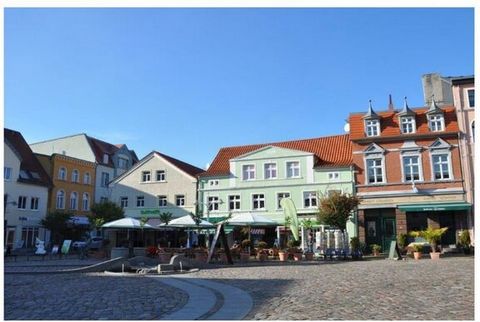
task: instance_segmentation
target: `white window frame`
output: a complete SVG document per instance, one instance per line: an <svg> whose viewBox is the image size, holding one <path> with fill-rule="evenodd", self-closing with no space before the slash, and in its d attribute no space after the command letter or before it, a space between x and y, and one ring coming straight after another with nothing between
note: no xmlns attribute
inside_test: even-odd
<svg viewBox="0 0 480 322"><path fill-rule="evenodd" d="M380 135L380 120L376 119L369 119L365 120L365 135L368 137L375 137Z"/></svg>
<svg viewBox="0 0 480 322"><path fill-rule="evenodd" d="M237 211L241 209L241 195L237 194L235 195L228 195L228 209L231 211ZM234 207L231 207L232 205L233 202ZM238 206L237 208L237 204L238 202Z"/></svg>
<svg viewBox="0 0 480 322"><path fill-rule="evenodd" d="M400 119L400 123L401 133L404 134L411 134L416 133L416 123L415 116L409 115L407 116L401 116ZM409 126L411 129L411 131L407 131L405 128L406 126L407 130Z"/></svg>
<svg viewBox="0 0 480 322"><path fill-rule="evenodd" d="M166 171L164 170L156 170L155 177L157 182L166 182Z"/></svg>
<svg viewBox="0 0 480 322"><path fill-rule="evenodd" d="M277 209L279 210L283 208L281 206L280 203L283 198L291 198L291 193L289 192L277 192L276 195L277 205ZM285 195L288 194L288 196L287 197L283 196L280 200L280 195Z"/></svg>
<svg viewBox="0 0 480 322"><path fill-rule="evenodd" d="M207 203L208 211L211 212L218 212L219 210L220 199L219 196L208 196L207 199Z"/></svg>
<svg viewBox="0 0 480 322"><path fill-rule="evenodd" d="M285 165L286 167L286 178L291 179L300 178L301 176L301 165L300 161L296 160L292 161L286 161ZM295 176L294 174L294 170L298 170L298 175ZM299 166L297 167L292 167L293 164L297 164ZM288 172L291 170L289 169L292 169L292 173Z"/></svg>
<svg viewBox="0 0 480 322"><path fill-rule="evenodd" d="M72 192L71 192L69 201L70 201L69 205L71 210L78 210L78 193L74 191Z"/></svg>
<svg viewBox="0 0 480 322"><path fill-rule="evenodd" d="M14 170L10 167L4 167L4 181L10 181L12 176L12 170Z"/></svg>
<svg viewBox="0 0 480 322"><path fill-rule="evenodd" d="M89 185L90 185L91 179L90 174L89 172L85 172L84 174L83 183Z"/></svg>
<svg viewBox="0 0 480 322"><path fill-rule="evenodd" d="M128 208L128 204L129 200L128 196L121 196L120 199L120 206L123 210L123 208Z"/></svg>
<svg viewBox="0 0 480 322"><path fill-rule="evenodd" d="M265 195L264 193L252 193L252 199L251 197L252 205L251 203L252 210L263 210L267 209L265 207L266 204ZM257 202L260 207L260 203L263 202L263 207L261 207L255 208L255 202ZM256 198L254 197L259 196Z"/></svg>
<svg viewBox="0 0 480 322"><path fill-rule="evenodd" d="M80 173L79 172L77 169L75 169L72 171L71 180L72 182L77 183L79 182Z"/></svg>
<svg viewBox="0 0 480 322"><path fill-rule="evenodd" d="M158 195L157 198L158 202L158 206L161 207L167 207L168 205L168 199L167 195Z"/></svg>
<svg viewBox="0 0 480 322"><path fill-rule="evenodd" d="M59 170L58 175L58 179L64 181L66 181L67 175L67 169L64 167L60 167Z"/></svg>
<svg viewBox="0 0 480 322"><path fill-rule="evenodd" d="M264 179L267 180L277 179L278 177L278 172L277 163L275 162L266 162L268 163L264 163ZM272 174L274 173L275 175L273 176ZM267 175L268 173L268 177Z"/></svg>
<svg viewBox="0 0 480 322"><path fill-rule="evenodd" d="M185 207L186 202L186 198L184 194L178 194L180 195L175 195L175 205L178 207Z"/></svg>
<svg viewBox="0 0 480 322"><path fill-rule="evenodd" d="M384 155L380 156L367 156L364 158L365 168L365 184L369 185L373 185L384 184L386 183L385 160L385 159ZM369 180L369 176L368 171L369 173L368 162L371 160L380 160L381 162L380 168L382 172L382 180L381 182L377 182L377 177L376 172L374 176L375 178L375 182L370 182ZM374 167L378 169L378 166Z"/></svg>
<svg viewBox="0 0 480 322"><path fill-rule="evenodd" d="M244 164L246 165L242 165L242 179L245 181L255 180L256 176L256 169L255 164Z"/></svg>
<svg viewBox="0 0 480 322"><path fill-rule="evenodd" d="M64 190L58 190L56 194L56 209L65 209L65 196L66 194Z"/></svg>
<svg viewBox="0 0 480 322"><path fill-rule="evenodd" d="M103 162L104 164L108 164L109 162L109 156L108 154L104 154L103 157Z"/></svg>
<svg viewBox="0 0 480 322"><path fill-rule="evenodd" d="M19 195L17 201L17 209L24 210L28 209L27 208L27 196L23 196Z"/></svg>
<svg viewBox="0 0 480 322"><path fill-rule="evenodd" d="M145 206L145 196L137 196L136 199L136 207L139 208L144 208Z"/></svg>
<svg viewBox="0 0 480 322"><path fill-rule="evenodd" d="M436 114L428 115L428 123L430 131L435 132L439 132L444 131L445 127L445 122L444 115L439 113ZM438 128L438 125L440 125L440 128Z"/></svg>
<svg viewBox="0 0 480 322"><path fill-rule="evenodd" d="M340 173L338 172L328 172L327 175L328 180L331 181L339 181L340 179Z"/></svg>
<svg viewBox="0 0 480 322"><path fill-rule="evenodd" d="M474 109L475 107L475 103L472 107L470 104L470 97L469 92L472 91L473 91L474 100L475 102L475 88L466 88L465 90L466 104L465 106L469 109Z"/></svg>
<svg viewBox="0 0 480 322"><path fill-rule="evenodd" d="M30 208L30 210L38 211L39 209L39 197L31 197Z"/></svg>
<svg viewBox="0 0 480 322"><path fill-rule="evenodd" d="M401 164L402 177L402 181L403 183L420 182L424 181L423 174L422 158L421 154L414 153L402 153L404 154L400 154ZM418 165L417 163L418 169L419 179L415 180L407 180L406 175L406 169L405 158L412 158L414 157L418 158Z"/></svg>
<svg viewBox="0 0 480 322"><path fill-rule="evenodd" d="M151 182L151 171L149 170L143 170L141 173L141 182Z"/></svg>
<svg viewBox="0 0 480 322"><path fill-rule="evenodd" d="M304 191L302 195L303 197L303 207L306 209L314 208L318 207L318 195L316 191ZM308 204L307 206L307 202L308 200Z"/></svg>
<svg viewBox="0 0 480 322"><path fill-rule="evenodd" d="M440 151L430 151L431 169L432 181L449 181L454 180L453 170L452 168L451 151L442 151L438 150ZM435 175L434 162L434 157L439 156L441 155L446 155L447 157L447 161L446 161L448 169L449 178L443 178L443 171L442 174L442 178L438 179L437 179Z"/></svg>
<svg viewBox="0 0 480 322"><path fill-rule="evenodd" d="M88 193L84 192L82 196L82 210L85 211L89 211L90 209L90 197Z"/></svg>

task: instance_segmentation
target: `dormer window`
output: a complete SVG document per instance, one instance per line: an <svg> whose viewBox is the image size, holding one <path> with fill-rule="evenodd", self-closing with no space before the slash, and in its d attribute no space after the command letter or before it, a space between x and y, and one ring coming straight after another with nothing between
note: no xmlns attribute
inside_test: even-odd
<svg viewBox="0 0 480 322"><path fill-rule="evenodd" d="M401 122L401 129L403 134L415 133L416 128L415 119L413 116L406 116L400 118Z"/></svg>
<svg viewBox="0 0 480 322"><path fill-rule="evenodd" d="M429 115L428 118L430 131L435 132L443 131L444 129L444 118L442 114L432 114L434 115Z"/></svg>
<svg viewBox="0 0 480 322"><path fill-rule="evenodd" d="M371 120L366 120L365 123L365 131L367 136L369 137L374 136L378 136L380 132L380 124L378 119L373 119Z"/></svg>
<svg viewBox="0 0 480 322"><path fill-rule="evenodd" d="M103 162L104 164L108 164L109 162L109 158L108 154L104 154L103 157Z"/></svg>

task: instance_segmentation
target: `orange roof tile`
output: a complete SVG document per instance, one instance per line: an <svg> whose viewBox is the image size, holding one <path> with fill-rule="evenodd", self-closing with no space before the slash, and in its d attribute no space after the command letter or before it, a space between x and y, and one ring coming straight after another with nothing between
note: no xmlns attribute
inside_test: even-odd
<svg viewBox="0 0 480 322"><path fill-rule="evenodd" d="M397 115L399 111L387 111L385 112L376 112L380 117L381 132L379 137L390 137L402 135L399 124L399 119ZM363 117L366 113L355 113L350 115L349 119L350 129L350 136L352 140L362 139L366 137L364 129L364 122ZM411 135L433 133L429 130L427 118L425 113L429 108L415 108L417 109L412 109L416 115L415 119L417 128L416 133ZM445 132L459 132L458 125L454 107L443 107L445 122Z"/></svg>
<svg viewBox="0 0 480 322"><path fill-rule="evenodd" d="M267 146L274 146L313 153L318 159L314 167L348 166L352 164L352 149L349 134L340 135L300 140L281 142L260 144L240 146L228 147L221 148L207 171L200 175L205 176L228 175L230 173L229 160L250 152L254 151Z"/></svg>

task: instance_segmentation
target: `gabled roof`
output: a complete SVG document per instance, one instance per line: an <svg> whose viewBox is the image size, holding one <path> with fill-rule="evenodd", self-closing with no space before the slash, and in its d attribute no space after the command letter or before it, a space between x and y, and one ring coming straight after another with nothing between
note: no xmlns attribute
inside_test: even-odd
<svg viewBox="0 0 480 322"><path fill-rule="evenodd" d="M21 162L20 167L21 174L17 181L44 186L51 186L51 180L38 160L33 153L30 147L23 137L21 133L10 129L4 128L4 141L12 147L20 158Z"/></svg>
<svg viewBox="0 0 480 322"><path fill-rule="evenodd" d="M125 144L113 144L85 135L90 145L95 156L96 162L100 164L104 164L103 159L104 154L109 155L109 159L108 166L114 167L113 161L111 157L113 155L122 148L126 146ZM133 150L127 150L131 153L133 160L133 164L138 163L138 158Z"/></svg>
<svg viewBox="0 0 480 322"><path fill-rule="evenodd" d="M375 137L370 138L374 140L380 138L401 136L407 138L425 134L440 135L444 133L455 133L459 131L455 110L454 106L447 106L441 108L443 112L445 124L445 130L441 132L431 132L428 123L427 114L428 108L410 108L415 114L416 128L416 132L412 134L403 134L402 135L398 117L398 111L386 111L377 113L380 119L380 124L381 128L380 135ZM350 132L350 136L352 140L366 139L363 117L364 113L351 113L349 117Z"/></svg>
<svg viewBox="0 0 480 322"><path fill-rule="evenodd" d="M208 170L201 174L201 176L221 176L230 174L230 168L229 161L237 157L267 146L276 146L289 149L313 153L317 159L315 167L351 166L352 162L352 149L348 134L344 135L340 135L300 140L280 142L260 144L228 147L221 148L212 163Z"/></svg>

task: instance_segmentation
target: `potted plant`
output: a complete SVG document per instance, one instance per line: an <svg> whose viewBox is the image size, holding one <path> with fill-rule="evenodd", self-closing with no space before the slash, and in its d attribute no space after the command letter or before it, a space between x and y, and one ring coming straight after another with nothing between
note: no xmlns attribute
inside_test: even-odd
<svg viewBox="0 0 480 322"><path fill-rule="evenodd" d="M405 233L400 233L398 236L397 241L399 248L402 253L405 253L405 249L407 245L407 243L408 235Z"/></svg>
<svg viewBox="0 0 480 322"><path fill-rule="evenodd" d="M377 244L374 244L370 245L370 246L373 256L379 256L381 250L381 246Z"/></svg>
<svg viewBox="0 0 480 322"><path fill-rule="evenodd" d="M469 230L463 230L460 232L459 239L459 245L463 250L464 254L470 254L471 250L471 242L470 235L468 231Z"/></svg>
<svg viewBox="0 0 480 322"><path fill-rule="evenodd" d="M437 252L437 246L440 241L442 236L448 229L448 227L440 228L433 228L429 227L425 230L421 231L415 231L411 232L412 236L425 238L429 243L431 247L432 251L433 252L430 252L431 259L439 259L440 257L440 252Z"/></svg>
<svg viewBox="0 0 480 322"><path fill-rule="evenodd" d="M268 246L266 242L262 241L260 241L259 243L258 241L257 247L258 251L257 252L257 259L261 260L259 261L264 261L266 260L268 255L267 254L266 250L265 250L267 247Z"/></svg>
<svg viewBox="0 0 480 322"><path fill-rule="evenodd" d="M413 251L413 255L415 260L417 260L421 259L423 249L423 245L421 244L414 244L412 245Z"/></svg>
<svg viewBox="0 0 480 322"><path fill-rule="evenodd" d="M298 240L289 240L287 244L289 247L289 252L292 254L295 261L301 261L302 259L303 254L302 250L298 248L300 245L300 241Z"/></svg>
<svg viewBox="0 0 480 322"><path fill-rule="evenodd" d="M288 258L288 250L284 249L282 249L278 251L279 260L282 261L286 261Z"/></svg>
<svg viewBox="0 0 480 322"><path fill-rule="evenodd" d="M361 247L359 238L357 237L352 237L350 240L351 253L352 259L361 259L362 257Z"/></svg>
<svg viewBox="0 0 480 322"><path fill-rule="evenodd" d="M307 249L304 253L305 257L305 260L310 261L312 261L314 257L314 253L308 250Z"/></svg>
<svg viewBox="0 0 480 322"><path fill-rule="evenodd" d="M242 249L240 253L240 260L243 262L249 261L250 255L250 251L251 241L248 239L246 239L241 242L241 247Z"/></svg>

